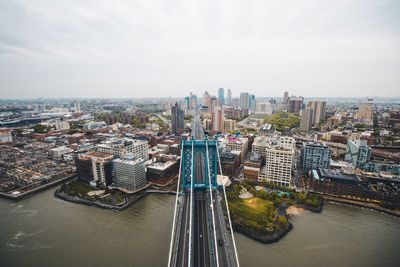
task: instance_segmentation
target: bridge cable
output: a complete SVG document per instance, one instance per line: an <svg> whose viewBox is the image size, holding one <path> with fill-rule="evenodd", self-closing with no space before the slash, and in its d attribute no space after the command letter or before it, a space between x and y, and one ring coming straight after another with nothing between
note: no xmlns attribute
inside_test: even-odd
<svg viewBox="0 0 400 267"><path fill-rule="evenodd" d="M206 153L208 170L209 186L210 195L211 201L211 208L213 224L214 242L215 251L217 267L219 267L218 248L217 238L216 235L215 218L214 207L214 203L213 199L211 183L209 157L208 142L208 138L206 141ZM215 179L217 178L216 176Z"/></svg>
<svg viewBox="0 0 400 267"><path fill-rule="evenodd" d="M194 141L192 138L192 148L191 167L191 177L190 196L190 213L189 226L190 224L189 231L189 241L188 260L188 266L190 267L191 265L191 257L192 237L192 230L193 210L193 197L194 171L194 163L193 165L194 159Z"/></svg>
<svg viewBox="0 0 400 267"><path fill-rule="evenodd" d="M240 266L237 252L235 240L233 232L232 224L230 214L227 198L226 194L225 185L226 184L222 183L224 195L225 203L227 210L228 219L229 223L230 231L231 233L234 250L237 267L239 267ZM223 176L221 163L219 155L218 145L216 145L218 161L219 165L220 173L222 177L222 174Z"/></svg>
<svg viewBox="0 0 400 267"><path fill-rule="evenodd" d="M181 174L181 170L183 158L183 149L184 147L182 143L180 163L179 165L178 180L177 187L175 204L174 215L172 230L171 235L171 240L170 245L169 256L168 267L172 267L171 266L173 246L174 236L176 224L177 209L179 196L180 186Z"/></svg>

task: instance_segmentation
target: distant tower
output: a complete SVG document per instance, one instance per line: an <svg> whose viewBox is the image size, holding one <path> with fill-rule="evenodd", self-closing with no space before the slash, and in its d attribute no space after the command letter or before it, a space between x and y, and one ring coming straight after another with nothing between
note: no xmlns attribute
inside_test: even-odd
<svg viewBox="0 0 400 267"><path fill-rule="evenodd" d="M300 129L304 131L308 131L311 129L313 120L313 116L314 110L309 107L306 108L302 110L302 111L300 123Z"/></svg>
<svg viewBox="0 0 400 267"><path fill-rule="evenodd" d="M217 106L217 98L215 96L211 96L210 100L210 104L209 109L210 113L213 113L215 110Z"/></svg>
<svg viewBox="0 0 400 267"><path fill-rule="evenodd" d="M218 101L220 106L223 106L225 104L224 93L224 88L219 88L218 91Z"/></svg>
<svg viewBox="0 0 400 267"><path fill-rule="evenodd" d="M209 91L205 91L203 94L203 106L205 106L210 107L210 103L211 97L209 93L207 92Z"/></svg>
<svg viewBox="0 0 400 267"><path fill-rule="evenodd" d="M283 99L283 103L286 104L288 103L289 98L289 94L286 90L284 93Z"/></svg>
<svg viewBox="0 0 400 267"><path fill-rule="evenodd" d="M241 109L249 109L249 93L247 92L243 92L240 94L240 98L239 102L240 101L239 105Z"/></svg>
<svg viewBox="0 0 400 267"><path fill-rule="evenodd" d="M232 98L231 89L228 89L227 94L227 105L231 106L232 104Z"/></svg>
<svg viewBox="0 0 400 267"><path fill-rule="evenodd" d="M182 133L184 128L184 113L183 111L179 106L177 102L175 105L171 107L171 115L172 129L172 133L176 135L178 135Z"/></svg>

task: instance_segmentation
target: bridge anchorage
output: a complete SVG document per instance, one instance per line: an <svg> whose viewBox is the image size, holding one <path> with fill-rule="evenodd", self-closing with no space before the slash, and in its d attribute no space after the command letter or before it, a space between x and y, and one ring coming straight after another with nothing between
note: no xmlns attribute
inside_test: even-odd
<svg viewBox="0 0 400 267"><path fill-rule="evenodd" d="M181 141L181 159L171 238L168 265L169 267L176 266L235 266L239 267L239 262L228 209L228 224L226 222L221 202L225 201L225 207L228 207L224 185L218 185L217 180L218 169L222 173L221 166L219 162L218 143L216 140L208 140L206 136L203 140L194 139ZM201 128L198 126L198 133ZM197 136L203 137L199 133Z"/></svg>

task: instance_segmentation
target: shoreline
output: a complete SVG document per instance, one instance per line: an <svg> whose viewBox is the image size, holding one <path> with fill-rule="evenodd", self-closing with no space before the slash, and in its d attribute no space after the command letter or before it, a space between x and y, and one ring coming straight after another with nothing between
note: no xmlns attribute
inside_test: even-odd
<svg viewBox="0 0 400 267"><path fill-rule="evenodd" d="M400 218L400 212L398 213L392 210L380 207L371 206L366 203L361 203L363 202L358 203L353 201L345 200L347 199L342 199L334 197L327 196L323 196L325 200L333 204L340 204L345 205L362 208L367 209L371 211L375 211L380 213L384 213L384 214L393 216L397 218Z"/></svg>
<svg viewBox="0 0 400 267"><path fill-rule="evenodd" d="M144 188L143 190L138 191L131 195L127 194L125 196L126 203L122 205L112 205L90 200L83 199L76 196L71 196L61 192L57 189L54 193L54 197L58 198L62 200L78 204L82 204L88 206L101 208L110 210L121 211L126 209L139 200L144 197L150 194L165 194L176 195L176 192L172 191L164 191L153 189Z"/></svg>
<svg viewBox="0 0 400 267"><path fill-rule="evenodd" d="M293 224L290 222L288 222L288 227L270 235L271 234L261 234L253 231L239 224L233 223L232 228L233 226L234 232L235 231L242 234L248 238L249 238L255 241L265 244L269 244L277 242L280 240L294 228Z"/></svg>
<svg viewBox="0 0 400 267"><path fill-rule="evenodd" d="M0 197L11 200L16 201L18 201L22 199L30 196L47 189L60 184L67 181L71 180L76 177L76 173L75 175L68 176L39 186L35 188L25 192L23 192L17 195L12 195L7 193L1 192L0 193Z"/></svg>

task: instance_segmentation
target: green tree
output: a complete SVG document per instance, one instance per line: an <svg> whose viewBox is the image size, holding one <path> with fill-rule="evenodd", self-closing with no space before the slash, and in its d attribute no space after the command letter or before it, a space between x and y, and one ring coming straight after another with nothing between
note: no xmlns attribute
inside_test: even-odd
<svg viewBox="0 0 400 267"><path fill-rule="evenodd" d="M275 208L276 208L280 207L282 203L280 199L278 198L277 198L273 200L273 204Z"/></svg>

